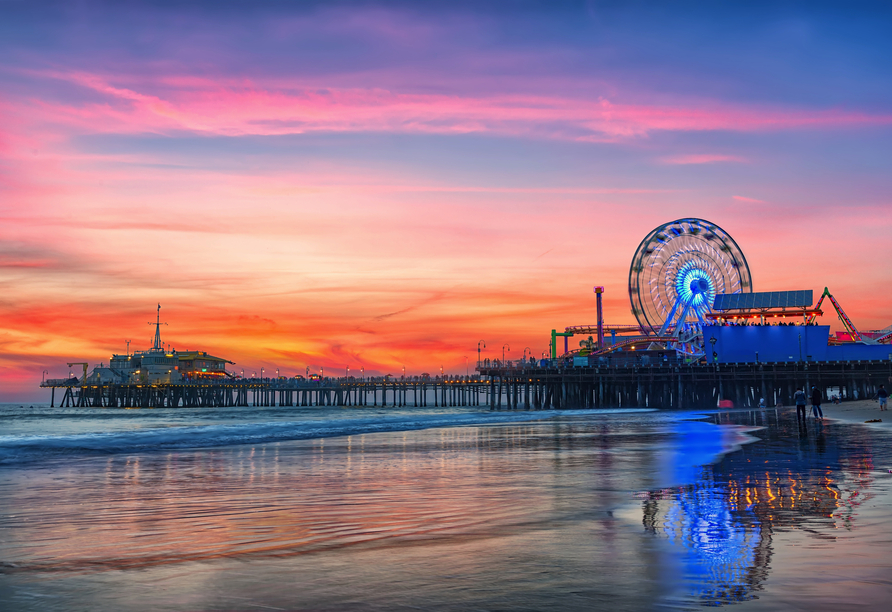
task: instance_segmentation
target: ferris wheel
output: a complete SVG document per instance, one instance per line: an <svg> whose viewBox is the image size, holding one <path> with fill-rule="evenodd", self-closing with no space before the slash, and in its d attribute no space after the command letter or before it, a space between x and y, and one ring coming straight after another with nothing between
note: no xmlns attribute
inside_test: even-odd
<svg viewBox="0 0 892 612"><path fill-rule="evenodd" d="M737 244L727 232L711 222L694 218L684 218L661 225L650 232L640 244L632 260L629 277L629 291L633 313L642 327L658 331L659 336L673 335L677 337L692 323L703 323L703 316L710 311L716 294L752 292L752 279L745 257Z"/></svg>

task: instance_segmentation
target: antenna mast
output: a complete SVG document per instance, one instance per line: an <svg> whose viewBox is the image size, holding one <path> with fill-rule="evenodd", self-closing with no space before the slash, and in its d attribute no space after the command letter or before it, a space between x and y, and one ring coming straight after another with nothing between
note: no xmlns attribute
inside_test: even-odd
<svg viewBox="0 0 892 612"><path fill-rule="evenodd" d="M153 347L152 351L163 351L163 346L161 342L160 327L160 307L161 309L160 302L157 307L156 319L156 323L147 323L150 325L155 325L156 328ZM163 323L166 325L168 323Z"/></svg>

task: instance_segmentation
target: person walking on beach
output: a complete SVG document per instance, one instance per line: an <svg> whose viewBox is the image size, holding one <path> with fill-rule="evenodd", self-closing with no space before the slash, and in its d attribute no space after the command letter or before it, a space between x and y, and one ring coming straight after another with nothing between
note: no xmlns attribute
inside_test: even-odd
<svg viewBox="0 0 892 612"><path fill-rule="evenodd" d="M880 412L881 411L887 410L888 394L883 384L880 384L877 394L879 405Z"/></svg>
<svg viewBox="0 0 892 612"><path fill-rule="evenodd" d="M822 421L824 420L823 415L822 408L821 410L822 395L821 391L814 386L812 386L811 400L812 404L812 408L813 414L816 420L819 419Z"/></svg>
<svg viewBox="0 0 892 612"><path fill-rule="evenodd" d="M796 404L797 414L797 420L801 420L805 422L807 414L806 410L807 398L806 394L801 387L798 387L794 395L794 400Z"/></svg>

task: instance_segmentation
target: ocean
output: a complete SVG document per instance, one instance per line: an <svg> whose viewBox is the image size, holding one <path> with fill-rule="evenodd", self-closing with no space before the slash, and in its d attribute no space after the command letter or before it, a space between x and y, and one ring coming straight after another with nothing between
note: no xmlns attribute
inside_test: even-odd
<svg viewBox="0 0 892 612"><path fill-rule="evenodd" d="M892 449L888 432L840 422L797 424L794 409L695 412L640 410L493 411L463 408L290 407L163 409L57 408L0 404L0 607L4 610L601 610L690 609L723 605L764 610L882 609L892 594Z"/></svg>

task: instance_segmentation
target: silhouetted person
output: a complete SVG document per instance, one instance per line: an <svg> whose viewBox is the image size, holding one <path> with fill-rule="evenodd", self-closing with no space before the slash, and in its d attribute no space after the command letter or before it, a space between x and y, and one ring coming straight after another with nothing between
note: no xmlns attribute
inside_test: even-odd
<svg viewBox="0 0 892 612"><path fill-rule="evenodd" d="M797 414L797 420L801 419L804 423L806 419L807 414L806 410L807 398L806 394L801 387L798 387L793 398L796 404Z"/></svg>
<svg viewBox="0 0 892 612"><path fill-rule="evenodd" d="M888 393L882 383L879 387L877 394L877 398L879 403L879 409L882 411L887 410L888 397Z"/></svg>
<svg viewBox="0 0 892 612"><path fill-rule="evenodd" d="M813 414L816 420L819 419L823 421L823 415L821 407L822 397L822 392L814 386L812 388L811 398L812 408Z"/></svg>

